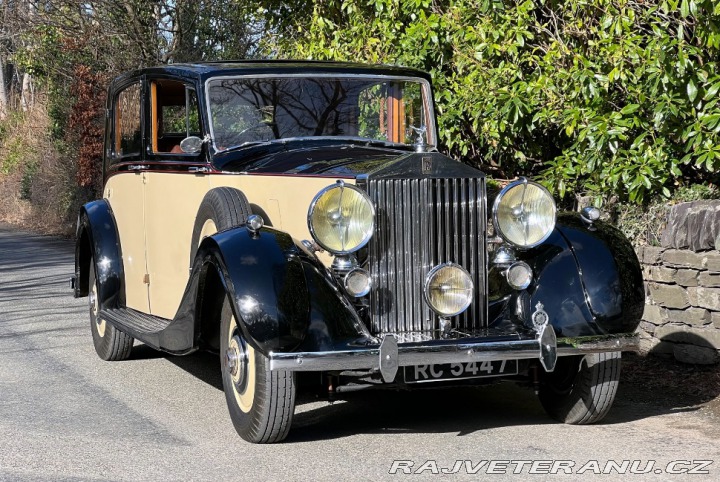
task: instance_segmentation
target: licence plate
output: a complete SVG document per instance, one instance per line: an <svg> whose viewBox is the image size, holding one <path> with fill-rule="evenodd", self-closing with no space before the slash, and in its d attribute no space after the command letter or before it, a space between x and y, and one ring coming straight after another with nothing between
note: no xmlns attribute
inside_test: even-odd
<svg viewBox="0 0 720 482"><path fill-rule="evenodd" d="M497 361L467 362L447 364L423 365L405 367L405 379L406 383L417 383L449 380L489 377L514 374L518 374L518 365L517 360L495 360Z"/></svg>

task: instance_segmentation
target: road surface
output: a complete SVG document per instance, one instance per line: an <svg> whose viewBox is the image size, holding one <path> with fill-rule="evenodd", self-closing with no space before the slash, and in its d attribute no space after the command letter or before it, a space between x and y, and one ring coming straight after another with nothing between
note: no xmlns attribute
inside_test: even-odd
<svg viewBox="0 0 720 482"><path fill-rule="evenodd" d="M704 401L689 396L678 401L622 382L614 408L602 425L577 427L555 423L547 418L531 390L510 384L481 388L409 392L366 392L349 401L330 404L315 400L309 393L300 396L291 433L285 444L259 446L247 444L237 437L227 414L216 355L198 354L187 357L167 357L137 343L129 362L102 362L93 350L85 299L73 299L69 282L73 269L74 248L71 241L28 234L0 224L0 480L216 480L220 478L264 480L421 480L437 472L459 470L443 478L478 478L504 480L513 477L512 471L522 471L522 479L541 480L561 478L572 480L608 468L607 461L628 462L630 471L650 473L631 476L629 480L720 480L720 420ZM667 471L710 471L705 475L655 473ZM714 461L700 469L698 464L670 461ZM568 476L565 463L570 463L576 473ZM623 478L613 471L604 480ZM420 474L404 475L403 468Z"/></svg>

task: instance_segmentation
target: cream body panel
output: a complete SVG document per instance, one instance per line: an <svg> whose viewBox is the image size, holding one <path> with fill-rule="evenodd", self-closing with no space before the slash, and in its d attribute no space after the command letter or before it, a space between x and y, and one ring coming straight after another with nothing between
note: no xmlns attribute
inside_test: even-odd
<svg viewBox="0 0 720 482"><path fill-rule="evenodd" d="M104 198L110 203L117 226L124 269L126 306L142 312L149 312L149 303L148 286L145 282L146 264L143 194L143 179L144 173L121 173L108 178L103 194Z"/></svg>
<svg viewBox="0 0 720 482"><path fill-rule="evenodd" d="M146 236L147 244L147 263L150 282L149 288L151 314L168 319L174 318L189 277L190 263L190 247L196 214L204 196L209 188L208 176L183 173L148 172L145 187Z"/></svg>
<svg viewBox="0 0 720 482"><path fill-rule="evenodd" d="M296 240L311 239L307 224L307 210L314 196L323 188L334 183L334 178L232 174L199 175L155 172L147 174L146 195L146 226L148 267L150 278L150 304L153 315L169 319L175 316L189 278L191 240L197 212L204 196L211 189L224 186L236 188L243 192L251 205L256 205L263 210L274 228L287 232ZM332 260L326 254L320 258L327 264ZM354 180L344 179L347 184L354 184Z"/></svg>
<svg viewBox="0 0 720 482"><path fill-rule="evenodd" d="M274 228L287 232L296 240L312 239L307 224L307 216L310 203L320 190L335 183L338 178L318 177L263 175L211 175L213 187L229 186L240 189L245 195L251 205L256 204L265 212ZM347 184L355 184L355 179L342 179Z"/></svg>

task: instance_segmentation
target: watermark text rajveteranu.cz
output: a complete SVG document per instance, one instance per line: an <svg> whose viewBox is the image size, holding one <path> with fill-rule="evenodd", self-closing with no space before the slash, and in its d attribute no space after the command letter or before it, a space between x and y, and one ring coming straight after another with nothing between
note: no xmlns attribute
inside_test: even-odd
<svg viewBox="0 0 720 482"><path fill-rule="evenodd" d="M457 460L447 464L440 464L434 460L429 460L419 463L409 460L393 460L388 474L491 474L582 474L586 473L599 474L675 474L706 475L710 473L709 466L714 462L709 460L677 460L666 463L660 464L653 460L624 460L620 461L610 460L602 462L593 459L583 463L567 460Z"/></svg>

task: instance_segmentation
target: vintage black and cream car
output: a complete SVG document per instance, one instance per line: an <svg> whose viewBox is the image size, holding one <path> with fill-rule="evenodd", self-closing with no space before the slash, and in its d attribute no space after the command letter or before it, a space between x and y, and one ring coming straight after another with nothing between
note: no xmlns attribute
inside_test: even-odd
<svg viewBox="0 0 720 482"><path fill-rule="evenodd" d="M246 440L260 443L284 440L292 423L297 382L316 382L329 399L355 390L481 383L502 377L534 383L546 412L562 422L580 424L596 422L608 413L618 384L621 352L637 348L635 332L645 298L638 260L626 238L600 219L597 208L558 215L553 198L543 186L523 178L490 190L483 172L437 152L438 136L430 75L410 68L322 62L271 61L170 65L131 72L112 81L107 100L103 199L86 204L80 212L77 230L75 296L88 297L93 343L102 360L127 359L135 341L177 356L205 349L219 354L226 400L235 429Z"/></svg>

